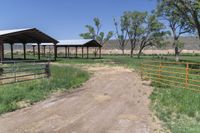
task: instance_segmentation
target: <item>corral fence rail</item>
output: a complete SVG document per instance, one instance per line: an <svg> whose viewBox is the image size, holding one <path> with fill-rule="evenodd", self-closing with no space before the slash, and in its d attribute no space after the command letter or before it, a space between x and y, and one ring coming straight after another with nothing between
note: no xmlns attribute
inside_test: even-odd
<svg viewBox="0 0 200 133"><path fill-rule="evenodd" d="M49 62L45 62L29 61L2 61L0 64L0 85L16 83L21 82L37 79L43 78L47 78L50 77L50 69Z"/></svg>
<svg viewBox="0 0 200 133"><path fill-rule="evenodd" d="M157 83L161 85L174 87L177 88L181 88L200 92L200 64L198 63L188 63L178 62L152 61L143 61L145 62L141 63L141 74L142 78L146 78L151 80L153 82Z"/></svg>

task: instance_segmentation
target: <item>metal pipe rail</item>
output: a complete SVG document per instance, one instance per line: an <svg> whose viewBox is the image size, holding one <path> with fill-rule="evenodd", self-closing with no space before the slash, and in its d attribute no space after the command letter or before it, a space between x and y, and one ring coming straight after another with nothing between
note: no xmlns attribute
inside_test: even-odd
<svg viewBox="0 0 200 133"><path fill-rule="evenodd" d="M9 84L14 83L27 81L35 79L46 78L50 77L50 71L49 62L44 63L38 62L4 62L0 63L0 85L7 84Z"/></svg>
<svg viewBox="0 0 200 133"><path fill-rule="evenodd" d="M174 62L166 62L150 61L146 61L142 63L141 64L141 77L143 78L145 77L151 80L152 80L152 82L158 83L162 85L169 86L177 88L182 88L195 91L199 91L200 93L200 64L196 63L192 63ZM194 68L192 67L198 67L196 68L192 69Z"/></svg>

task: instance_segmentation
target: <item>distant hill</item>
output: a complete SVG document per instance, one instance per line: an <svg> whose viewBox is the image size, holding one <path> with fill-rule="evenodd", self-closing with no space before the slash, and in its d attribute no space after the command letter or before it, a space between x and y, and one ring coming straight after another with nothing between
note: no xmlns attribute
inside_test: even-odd
<svg viewBox="0 0 200 133"><path fill-rule="evenodd" d="M200 50L200 42L199 38L193 37L181 37L180 40L182 42L185 44L184 47L184 49L189 50ZM116 40L112 40L108 41L105 45L104 43L104 49L119 49L119 42ZM168 44L164 47L161 49L173 49L172 43L172 39L168 39L167 41L169 41L169 44ZM126 49L130 49L130 45L129 43L126 47ZM156 49L158 48L153 48ZM138 49L137 47L136 49ZM146 49L148 49L147 47ZM152 50L152 47L151 48Z"/></svg>

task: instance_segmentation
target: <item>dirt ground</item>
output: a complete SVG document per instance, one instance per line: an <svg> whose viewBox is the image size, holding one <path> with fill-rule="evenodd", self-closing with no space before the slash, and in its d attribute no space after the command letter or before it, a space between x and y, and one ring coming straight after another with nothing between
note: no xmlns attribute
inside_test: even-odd
<svg viewBox="0 0 200 133"><path fill-rule="evenodd" d="M136 72L132 72L131 70L120 67L107 67L103 66L101 67L90 67L88 70L94 72L94 76L81 87L70 92L56 94L50 98L33 106L0 116L0 133L74 133L145 133L160 132L162 131L160 122L158 121L149 108L150 101L148 98L152 91L152 88L146 85L141 81L140 76Z"/></svg>

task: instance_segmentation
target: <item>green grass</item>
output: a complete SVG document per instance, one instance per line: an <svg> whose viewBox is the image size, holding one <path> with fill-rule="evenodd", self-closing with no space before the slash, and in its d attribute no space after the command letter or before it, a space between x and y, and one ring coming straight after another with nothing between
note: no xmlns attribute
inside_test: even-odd
<svg viewBox="0 0 200 133"><path fill-rule="evenodd" d="M37 80L14 84L5 85L0 87L0 114L16 110L16 109L20 108L19 103L19 102L24 101L28 103L28 104L32 104L35 102L42 100L46 98L52 93L58 90L65 90L70 89L74 87L76 87L80 85L84 82L89 79L89 74L86 72L76 68L71 67L51 66L51 70L52 74L51 78L47 79Z"/></svg>
<svg viewBox="0 0 200 133"><path fill-rule="evenodd" d="M96 63L101 64L105 64L111 62L112 60L108 58L97 59L93 59L89 58L90 59L75 58L63 59L65 58L59 58L58 61L60 63L65 63L75 65L76 64L80 64L78 65L83 64L81 65L88 64L98 64Z"/></svg>
<svg viewBox="0 0 200 133"><path fill-rule="evenodd" d="M164 121L166 126L174 133L198 133L200 130L200 93L198 93L180 88L176 88L168 86L161 86L158 84L154 83L153 85L155 88L150 98L151 98L152 102L152 108L157 111L156 112L157 116L163 121Z"/></svg>

